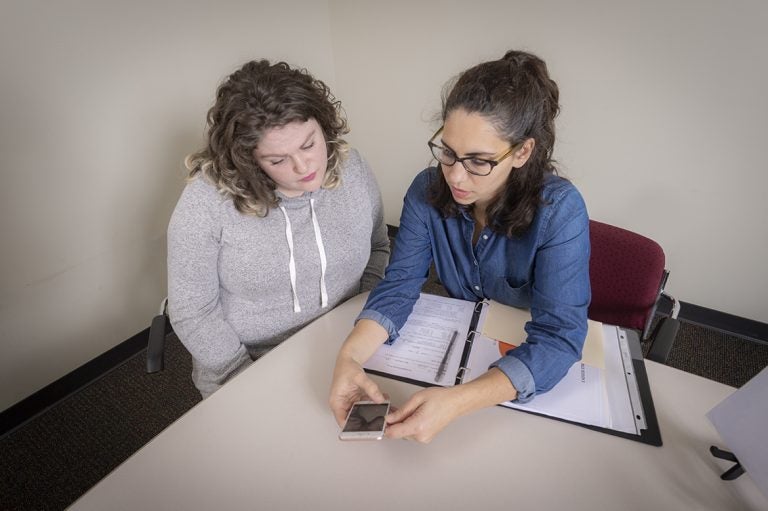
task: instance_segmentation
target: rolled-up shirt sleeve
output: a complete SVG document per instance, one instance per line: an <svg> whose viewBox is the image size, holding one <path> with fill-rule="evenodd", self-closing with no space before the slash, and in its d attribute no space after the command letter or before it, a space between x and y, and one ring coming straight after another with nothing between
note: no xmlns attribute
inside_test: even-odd
<svg viewBox="0 0 768 511"><path fill-rule="evenodd" d="M589 266L590 243L589 238L589 222L586 208L580 195L572 186L558 191L551 203L543 211L545 215L539 237L540 245L536 252L531 291L531 320L525 326L527 337L525 342L492 365L505 373L518 391L518 402L530 401L536 394L550 390L563 378L573 364L580 359L587 331L587 309L590 301Z"/></svg>
<svg viewBox="0 0 768 511"><path fill-rule="evenodd" d="M390 262L386 269L385 277L372 291L358 319L372 319L388 330L390 343L396 339L399 331L405 323L419 297L422 286L426 282L432 257L432 244L426 220L429 216L423 210L428 206L424 196L426 175L422 174L414 181L406 194L400 220L400 224L393 248Z"/></svg>

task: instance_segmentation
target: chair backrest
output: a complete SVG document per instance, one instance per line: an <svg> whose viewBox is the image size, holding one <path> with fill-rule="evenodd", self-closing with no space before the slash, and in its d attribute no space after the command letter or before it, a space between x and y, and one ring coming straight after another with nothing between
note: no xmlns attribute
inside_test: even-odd
<svg viewBox="0 0 768 511"><path fill-rule="evenodd" d="M607 224L590 220L590 239L591 243L590 276L592 299L588 312L588 318L595 320L641 331L646 338L655 311L658 298L666 280L665 257L661 246L653 240L633 232Z"/></svg>

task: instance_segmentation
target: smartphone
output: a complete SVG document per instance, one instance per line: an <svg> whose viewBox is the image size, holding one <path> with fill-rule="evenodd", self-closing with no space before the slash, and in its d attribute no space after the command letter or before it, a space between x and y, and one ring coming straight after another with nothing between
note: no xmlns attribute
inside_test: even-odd
<svg viewBox="0 0 768 511"><path fill-rule="evenodd" d="M349 412L343 428L339 435L339 440L379 440L383 438L386 425L385 418L389 411L390 402L376 403L372 401L359 401L354 403Z"/></svg>

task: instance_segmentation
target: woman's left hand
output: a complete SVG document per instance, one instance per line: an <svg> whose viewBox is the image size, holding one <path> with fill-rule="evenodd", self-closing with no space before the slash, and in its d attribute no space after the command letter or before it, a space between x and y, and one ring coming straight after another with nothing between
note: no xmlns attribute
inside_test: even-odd
<svg viewBox="0 0 768 511"><path fill-rule="evenodd" d="M404 405L386 417L387 425L386 434L387 438L402 439L411 439L423 443L429 443L440 431L461 414L458 404L455 399L455 388L428 388L415 393Z"/></svg>
<svg viewBox="0 0 768 511"><path fill-rule="evenodd" d="M467 383L446 388L434 387L418 391L399 409L390 413L386 418L387 424L386 437L391 438L402 438L415 440L427 444L454 419L479 409L517 398L517 391L503 372L494 367L478 378Z"/></svg>

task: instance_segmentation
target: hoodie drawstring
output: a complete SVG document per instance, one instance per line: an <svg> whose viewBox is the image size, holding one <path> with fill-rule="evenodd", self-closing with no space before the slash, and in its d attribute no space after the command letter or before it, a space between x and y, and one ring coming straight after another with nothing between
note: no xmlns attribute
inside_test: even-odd
<svg viewBox="0 0 768 511"><path fill-rule="evenodd" d="M318 221L314 206L314 199L310 199L310 204L313 224L315 236L320 258L321 266L321 277L320 281L321 291L321 307L325 309L328 305L328 296L325 281L326 266L327 266L326 256Z"/></svg>
<svg viewBox="0 0 768 511"><path fill-rule="evenodd" d="M286 223L286 239L289 250L289 269L293 299L293 304L294 312L301 312L296 287L296 272L293 241L292 231L290 221L284 206L279 206L284 215Z"/></svg>
<svg viewBox="0 0 768 511"><path fill-rule="evenodd" d="M319 253L321 265L321 276L320 280L321 300L321 307L325 309L328 305L328 297L325 279L327 260L317 217L314 207L314 199L310 199L310 206L315 238ZM289 269L293 299L293 306L294 312L301 312L297 290L296 279L296 267L294 253L294 248L291 224L286 210L283 206L279 206L285 218L286 224L286 239L289 250Z"/></svg>

